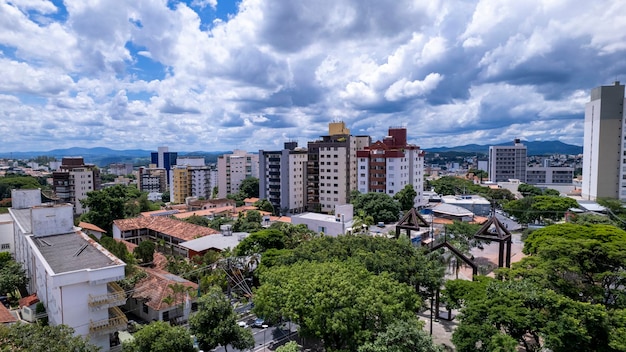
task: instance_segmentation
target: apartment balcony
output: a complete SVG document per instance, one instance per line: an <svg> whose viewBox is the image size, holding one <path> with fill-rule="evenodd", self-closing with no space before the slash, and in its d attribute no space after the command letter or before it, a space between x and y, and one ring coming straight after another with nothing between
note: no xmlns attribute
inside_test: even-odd
<svg viewBox="0 0 626 352"><path fill-rule="evenodd" d="M127 327L128 321L126 317L122 311L118 307L109 308L109 319L102 320L93 322L95 321L90 322L89 327L89 331L91 335L96 336L106 335L125 328Z"/></svg>
<svg viewBox="0 0 626 352"><path fill-rule="evenodd" d="M94 296L89 294L88 305L92 311L102 309L114 307L126 304L126 296L124 291L118 284L114 282L107 283L107 294L100 295Z"/></svg>

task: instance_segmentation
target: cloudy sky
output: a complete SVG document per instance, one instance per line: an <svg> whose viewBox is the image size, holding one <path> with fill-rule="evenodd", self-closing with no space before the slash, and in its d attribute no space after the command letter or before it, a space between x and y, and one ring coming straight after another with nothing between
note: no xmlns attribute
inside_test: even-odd
<svg viewBox="0 0 626 352"><path fill-rule="evenodd" d="M177 1L153 0L0 0L0 151L40 151L77 146L156 150L162 144L174 151L201 151L279 149L286 140L296 140L302 145L326 133L329 121L344 121L354 134L380 139L390 126L407 126L410 141L424 148L473 144L494 144L520 138L527 140L557 140L582 146L584 106L591 88L626 79L626 1L536 0L513 1L507 0L199 0Z"/></svg>

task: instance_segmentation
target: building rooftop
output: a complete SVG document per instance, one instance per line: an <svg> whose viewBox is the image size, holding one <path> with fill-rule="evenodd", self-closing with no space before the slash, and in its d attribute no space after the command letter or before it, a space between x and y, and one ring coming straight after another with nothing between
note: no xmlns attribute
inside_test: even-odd
<svg viewBox="0 0 626 352"><path fill-rule="evenodd" d="M156 269L142 268L149 276L139 281L135 286L132 297L146 300L145 304L151 308L158 311L168 307L175 306L184 303L189 296L186 294L175 294L172 289L171 285L178 284L182 285L194 292L189 292L193 295L198 288L197 284L165 271ZM168 297L172 297L172 301L169 305L163 300Z"/></svg>
<svg viewBox="0 0 626 352"><path fill-rule="evenodd" d="M202 236L219 234L220 232L210 228L192 224L183 221L162 216L154 216L152 217L140 217L128 219L122 219L114 220L114 224L121 232L143 229L148 229L174 237L185 241L189 241Z"/></svg>
<svg viewBox="0 0 626 352"><path fill-rule="evenodd" d="M97 232L106 233L106 231L95 225L90 223L84 222L80 222L78 226L84 229L93 231Z"/></svg>
<svg viewBox="0 0 626 352"><path fill-rule="evenodd" d="M17 221L17 223L21 226L22 226L24 233L30 233L32 232L31 225L31 212L29 208L22 209L10 208L9 210L13 215Z"/></svg>
<svg viewBox="0 0 626 352"><path fill-rule="evenodd" d="M0 324L3 324L14 323L18 321L17 317L13 314L2 304L0 304Z"/></svg>
<svg viewBox="0 0 626 352"><path fill-rule="evenodd" d="M207 236L188 241L180 244L180 246L198 252L200 252L211 249L217 249L221 251L230 248L235 248L243 238L247 237L250 234L243 232L236 232L229 236L219 235Z"/></svg>
<svg viewBox="0 0 626 352"><path fill-rule="evenodd" d="M82 232L68 233L42 237L31 237L33 241L55 274L73 271L89 269L99 269L111 266L125 265L125 263L116 257Z"/></svg>

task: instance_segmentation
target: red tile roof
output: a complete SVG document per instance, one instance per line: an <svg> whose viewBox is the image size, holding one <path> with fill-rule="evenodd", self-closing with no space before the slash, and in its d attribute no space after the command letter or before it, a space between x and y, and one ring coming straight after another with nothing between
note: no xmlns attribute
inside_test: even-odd
<svg viewBox="0 0 626 352"><path fill-rule="evenodd" d="M30 306L39 302L39 300L36 294L37 293L34 293L30 295L19 299L18 303L20 308L26 306Z"/></svg>
<svg viewBox="0 0 626 352"><path fill-rule="evenodd" d="M85 222L80 222L78 226L84 229L102 233L106 233L106 231L93 224Z"/></svg>
<svg viewBox="0 0 626 352"><path fill-rule="evenodd" d="M190 297L194 297L197 292L198 285L197 284L174 275L166 271L155 269L142 268L149 276L139 281L135 286L132 297L146 300L146 305L157 311L184 303L186 299L186 294L174 294L171 285L180 284L189 288L189 293ZM173 299L172 303L168 304L164 301L168 296Z"/></svg>
<svg viewBox="0 0 626 352"><path fill-rule="evenodd" d="M17 319L4 305L0 304L0 324L4 324L17 322Z"/></svg>
<svg viewBox="0 0 626 352"><path fill-rule="evenodd" d="M233 206L225 206L223 207L219 207L201 210L192 211L180 213L172 215L176 218L181 219L185 219L194 215L201 216L209 216L217 214L227 213L229 214L233 212Z"/></svg>
<svg viewBox="0 0 626 352"><path fill-rule="evenodd" d="M192 224L179 220L161 216L157 216L153 217L142 217L127 219L114 220L114 225L121 231L129 231L143 229L148 229L174 237L184 241L188 241L197 238L215 234L220 234L220 232L210 228Z"/></svg>

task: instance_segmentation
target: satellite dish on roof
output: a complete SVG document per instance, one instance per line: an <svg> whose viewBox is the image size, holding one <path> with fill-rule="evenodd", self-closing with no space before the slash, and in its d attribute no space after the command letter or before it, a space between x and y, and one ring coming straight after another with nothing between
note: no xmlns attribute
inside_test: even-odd
<svg viewBox="0 0 626 352"><path fill-rule="evenodd" d="M56 193L52 190L42 190L41 193L44 197L50 200L56 201L60 199Z"/></svg>

